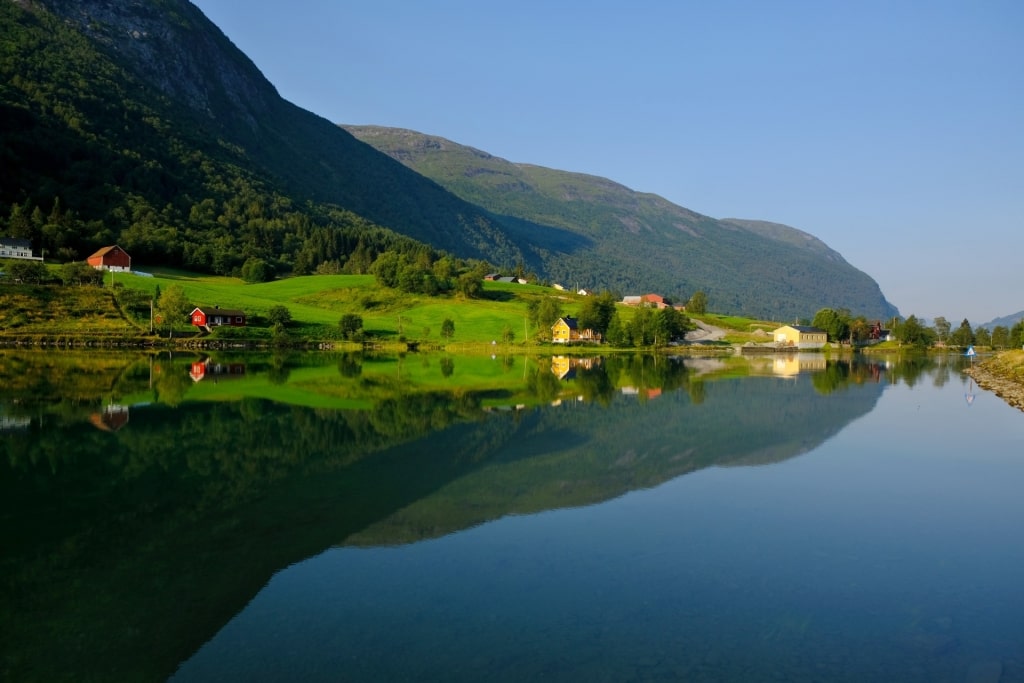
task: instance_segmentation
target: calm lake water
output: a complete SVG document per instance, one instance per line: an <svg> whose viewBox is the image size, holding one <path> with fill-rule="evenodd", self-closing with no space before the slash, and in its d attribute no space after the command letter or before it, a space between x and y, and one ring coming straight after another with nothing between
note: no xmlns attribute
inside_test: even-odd
<svg viewBox="0 0 1024 683"><path fill-rule="evenodd" d="M820 356L732 359L317 356L140 356L128 354L40 354L0 351L0 506L5 541L0 548L0 680L219 681L1024 681L1024 416L962 375L962 359L831 361Z"/></svg>

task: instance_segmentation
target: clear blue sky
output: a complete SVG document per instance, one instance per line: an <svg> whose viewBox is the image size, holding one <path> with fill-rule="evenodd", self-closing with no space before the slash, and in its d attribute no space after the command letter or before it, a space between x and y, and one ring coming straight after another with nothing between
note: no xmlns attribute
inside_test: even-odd
<svg viewBox="0 0 1024 683"><path fill-rule="evenodd" d="M197 5L243 50L287 99L334 122L402 127L447 138L513 161L602 176L710 216L759 219L785 223L819 237L876 280L901 313L982 323L1024 309L1024 3L1017 0L802 2L537 1L296 0L292 2L194 0Z"/></svg>

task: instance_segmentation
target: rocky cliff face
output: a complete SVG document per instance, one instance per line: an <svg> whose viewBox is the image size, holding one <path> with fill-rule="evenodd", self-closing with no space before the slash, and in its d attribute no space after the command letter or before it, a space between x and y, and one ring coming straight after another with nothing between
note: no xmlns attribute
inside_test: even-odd
<svg viewBox="0 0 1024 683"><path fill-rule="evenodd" d="M40 0L39 4L76 25L82 33L124 58L119 63L132 65L139 77L168 97L211 119L224 118L244 122L255 130L261 117L266 116L279 101L278 93L253 64L200 10L186 0L155 0L120 2L113 0Z"/></svg>

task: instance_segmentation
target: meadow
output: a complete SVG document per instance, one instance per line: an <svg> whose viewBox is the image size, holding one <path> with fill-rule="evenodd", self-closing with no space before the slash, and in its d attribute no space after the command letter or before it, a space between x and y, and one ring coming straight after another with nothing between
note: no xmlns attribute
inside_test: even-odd
<svg viewBox="0 0 1024 683"><path fill-rule="evenodd" d="M485 281L480 298L468 299L452 293L435 296L405 293L379 285L373 275L314 275L286 278L263 283L247 283L236 277L206 275L166 268L146 268L144 273L113 273L105 275L101 286L22 285L0 281L0 293L5 305L0 308L0 333L6 337L78 340L85 338L137 338L150 332L151 318L150 301L174 285L181 288L191 307L215 307L245 310L250 324L244 329L217 329L215 337L271 342L272 336L268 315L274 307L284 306L292 317L284 332L296 340L340 342L339 322L345 314L355 314L361 317L366 338L380 344L414 342L424 349L445 347L450 352L500 354L512 348L536 348L551 332L530 322L529 307L544 299L556 299L563 315L577 315L585 298L577 294L537 285ZM760 340L776 323L708 314L699 318L729 331L725 344ZM155 330L163 336L191 337L195 332L188 319L165 321L155 310ZM635 308L620 305L618 314L625 324L632 320ZM454 332L448 339L441 334L445 319L454 322ZM587 352L588 346L562 350L571 353ZM59 266L50 266L53 277L59 276Z"/></svg>
<svg viewBox="0 0 1024 683"><path fill-rule="evenodd" d="M508 331L517 345L535 340L540 331L529 322L529 303L549 296L558 298L565 316L577 313L582 296L537 285L485 282L481 299L466 299L455 295L431 296L405 293L379 286L372 275L313 275L289 278L263 283L247 284L238 278L209 276L167 269L153 269L150 276L122 273L114 275L115 285L152 294L173 285L181 286L192 305L245 310L249 316L266 317L272 307L284 305L293 317L288 330L307 338L333 338L343 314L361 315L367 336L386 341L408 340L455 347L486 344L494 346L505 344ZM454 322L454 333L449 340L442 337L442 324L447 318ZM187 320L178 329L187 329Z"/></svg>

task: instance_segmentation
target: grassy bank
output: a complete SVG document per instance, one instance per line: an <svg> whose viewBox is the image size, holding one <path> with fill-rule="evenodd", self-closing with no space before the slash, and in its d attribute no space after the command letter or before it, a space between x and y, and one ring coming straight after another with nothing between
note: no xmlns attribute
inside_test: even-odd
<svg viewBox="0 0 1024 683"><path fill-rule="evenodd" d="M63 344L71 342L100 344L145 343L187 343L196 341L197 332L184 320L170 328L158 320L154 334L150 334L150 301L171 286L180 286L192 305L246 310L252 324L243 330L220 330L209 339L226 343L246 341L269 345L275 342L341 342L338 322L345 313L361 316L366 338L378 344L397 345L412 341L424 349L446 348L464 353L503 353L538 349L538 341L550 332L529 323L529 306L549 297L557 300L564 316L577 314L584 300L580 295L540 286L485 281L481 298L408 294L379 286L372 275L315 275L248 285L238 278L210 276L168 269L150 269L151 277L119 272L104 278L103 287L0 284L0 342ZM731 343L763 337L775 323L711 315L701 317L713 325L731 329ZM272 307L285 306L292 316L284 339L274 336L266 319ZM454 334L449 338L441 336L442 324L446 319L454 322ZM624 321L631 320L635 309L623 306L619 313Z"/></svg>

